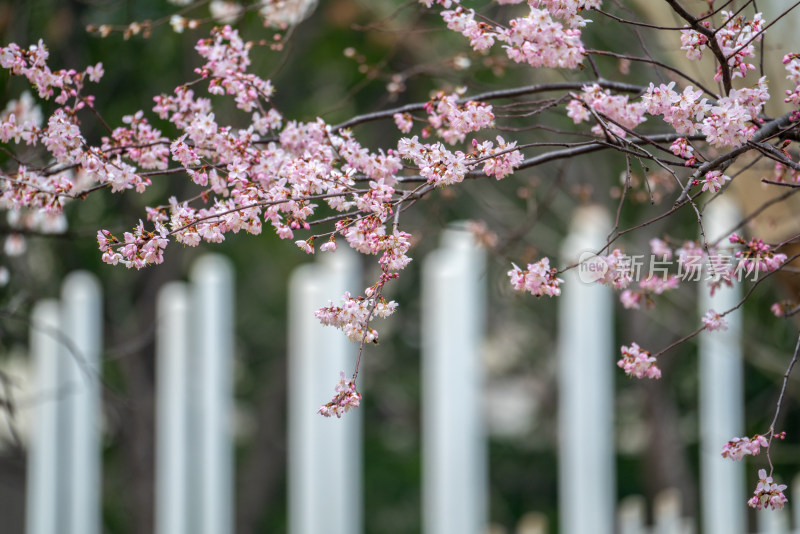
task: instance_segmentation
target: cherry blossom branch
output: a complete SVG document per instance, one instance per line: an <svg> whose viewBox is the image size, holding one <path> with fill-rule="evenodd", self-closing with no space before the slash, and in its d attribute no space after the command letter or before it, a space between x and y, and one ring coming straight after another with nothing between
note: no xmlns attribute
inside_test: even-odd
<svg viewBox="0 0 800 534"><path fill-rule="evenodd" d="M722 313L718 314L720 318L724 317L729 314L738 309L747 301L755 290L762 282L784 268L782 266L777 269L769 272L754 282L741 300L736 305ZM680 345L693 338L703 331L708 329L708 325L704 325L683 337L673 342L652 356L656 358L679 345ZM788 258L783 265L786 265L800 256L800 252Z"/></svg>
<svg viewBox="0 0 800 534"><path fill-rule="evenodd" d="M751 142L756 143L767 140L772 137L780 135L782 130L788 130L796 126L800 120L795 112L790 112L778 118L771 120L759 128L750 139ZM693 181L704 175L708 172L719 168L725 164L752 149L749 145L745 144L722 155L713 160L708 161L697 168L676 202L680 202L684 200Z"/></svg>
<svg viewBox="0 0 800 534"><path fill-rule="evenodd" d="M676 68L654 59L641 57L601 50L592 49L588 49L586 54L592 54L613 57L619 59L624 59L632 61L647 63L655 65L670 71L691 82L705 93L715 98L717 97L716 93L704 86L701 82L690 76L684 71Z"/></svg>
<svg viewBox="0 0 800 534"><path fill-rule="evenodd" d="M785 10L773 20L765 25L760 31L754 33L754 35L731 53L728 57L733 57L744 49L762 35L765 35L766 30L776 23L790 12L800 5L800 0ZM742 9L744 9L744 5Z"/></svg>
<svg viewBox="0 0 800 534"><path fill-rule="evenodd" d="M800 171L800 165L789 158L782 152L773 146L758 142L750 141L747 143L758 150L768 158L774 161L776 161L795 170Z"/></svg>
<svg viewBox="0 0 800 534"><path fill-rule="evenodd" d="M800 188L800 184L774 181L765 178L761 178L761 183L783 187L790 188Z"/></svg>
<svg viewBox="0 0 800 534"><path fill-rule="evenodd" d="M679 4L677 0L666 0L669 6L682 18L687 21L692 29L705 36L708 40L707 45L716 58L719 65L725 94L730 93L732 86L731 75L727 59L720 48L714 32L703 25L692 14L687 11Z"/></svg>
<svg viewBox="0 0 800 534"><path fill-rule="evenodd" d="M769 442L770 446L775 433L775 426L782 407L784 397L788 384L788 380L792 370L798 359L798 355L800 352L800 336L798 336L798 340L791 360L783 376L783 380L776 406L776 410L769 427ZM770 474L771 476L773 467L770 455L770 448L768 445L767 450L767 456L770 467Z"/></svg>
<svg viewBox="0 0 800 534"><path fill-rule="evenodd" d="M624 19L603 10L595 6L592 10L601 14L618 22L629 25L654 29L663 30L668 30L677 31L684 30L686 26L674 27L651 24L639 21Z"/></svg>
<svg viewBox="0 0 800 534"><path fill-rule="evenodd" d="M490 91L458 99L457 103L464 103L470 101L480 102L489 100L511 98L544 92L568 90L579 90L589 82L560 82L547 84L537 84L516 88ZM331 131L337 131L365 123L380 120L392 118L396 114L424 111L427 102L409 104L392 109L359 115L331 127ZM626 83L607 80L601 78L593 82L601 87L617 91L637 94L646 91L645 87Z"/></svg>

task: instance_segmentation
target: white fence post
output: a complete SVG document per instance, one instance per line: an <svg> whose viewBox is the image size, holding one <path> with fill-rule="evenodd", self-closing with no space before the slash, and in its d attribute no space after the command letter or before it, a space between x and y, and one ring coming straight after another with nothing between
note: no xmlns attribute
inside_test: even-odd
<svg viewBox="0 0 800 534"><path fill-rule="evenodd" d="M31 397L34 405L31 411L32 433L29 443L28 457L26 511L26 534L58 534L65 518L65 506L60 500L59 489L60 481L64 479L67 460L63 440L59 438L59 410L61 398L65 393L59 370L62 351L58 334L61 330L59 302L55 300L39 301L33 308L30 336L30 349L33 367L33 389Z"/></svg>
<svg viewBox="0 0 800 534"><path fill-rule="evenodd" d="M703 531L707 533L723 532L733 534L744 534L746 527L746 504L744 470L743 462L735 462L721 457L721 451L726 442L736 436L741 436L744 429L743 362L741 343L741 312L737 310L727 316L728 331L702 332L699 337L700 366L699 417L700 428L701 508ZM728 198L720 197L707 207L704 218L705 237L711 242L723 237L720 246L727 247L727 233L739 220L738 210ZM717 312L723 312L735 306L741 298L741 289L738 284L732 288L720 287L712 298L704 281L699 289L699 315L704 315L711 307Z"/></svg>
<svg viewBox="0 0 800 534"><path fill-rule="evenodd" d="M196 343L193 347L200 376L199 381L201 397L198 402L201 409L199 431L200 479L199 518L198 533L203 534L231 534L233 530L233 451L232 447L233 381L232 371L234 354L233 339L233 269L229 261L222 256L210 255L197 260L191 272L193 291L192 339Z"/></svg>
<svg viewBox="0 0 800 534"><path fill-rule="evenodd" d="M646 503L644 497L637 495L624 498L619 505L617 514L619 531L620 534L643 534L647 531L646 526Z"/></svg>
<svg viewBox="0 0 800 534"><path fill-rule="evenodd" d="M445 231L442 238L442 247L426 258L423 268L422 358L423 412L423 532L430 534L480 534L485 530L487 519L487 471L485 439L483 429L481 346L485 327L485 252L476 246L474 236L468 231L451 229Z"/></svg>
<svg viewBox="0 0 800 534"><path fill-rule="evenodd" d="M34 385L33 435L30 444L26 520L28 534L99 534L101 526L101 444L100 355L102 342L101 295L99 284L94 276L84 271L68 275L63 285L61 302L51 300L38 303L34 308L31 338L31 350L35 372Z"/></svg>
<svg viewBox="0 0 800 534"><path fill-rule="evenodd" d="M655 498L654 507L654 513L655 525L653 529L654 534L690 534L694 531L693 521L683 518L682 513L681 494L677 489L672 488L661 491Z"/></svg>
<svg viewBox="0 0 800 534"><path fill-rule="evenodd" d="M563 292L559 299L559 489L559 515L563 534L613 534L616 490L613 425L613 373L615 369L613 349L612 295L610 289L595 283L588 284L580 280L578 271L574 269L563 274ZM571 231L562 248L563 262L570 264L578 261L581 254L596 249L605 242L610 226L607 214L599 207L586 207L576 210Z"/></svg>
<svg viewBox="0 0 800 534"><path fill-rule="evenodd" d="M528 512L520 518L517 524L515 534L547 534L548 530L548 522L547 517L543 514L535 512Z"/></svg>
<svg viewBox="0 0 800 534"><path fill-rule="evenodd" d="M162 288L158 294L156 320L156 451L155 534L189 534L189 481L190 449L198 446L197 437L189 438L189 419L190 415L188 386L192 367L197 364L191 360L190 335L190 298L188 285L180 282L172 282Z"/></svg>
<svg viewBox="0 0 800 534"><path fill-rule="evenodd" d="M359 534L362 530L362 476L361 409L350 411L340 419L328 419L316 413L319 407L332 399L341 370L349 377L354 368L358 345L349 341L342 332L329 326L323 326L313 313L333 300L337 304L346 290L358 295L360 278L358 260L350 249L343 247L336 252L321 253L318 262L302 266L293 273L290 283L289 308L289 533L294 534Z"/></svg>
<svg viewBox="0 0 800 534"><path fill-rule="evenodd" d="M70 388L64 399L67 410L64 421L68 427L63 435L70 436L64 445L69 451L69 461L65 470L66 484L64 496L69 510L66 523L60 527L72 534L101 534L101 440L100 356L102 341L102 296L99 284L94 276L85 272L76 272L66 277L62 290L62 315L61 324L63 335L69 343L60 351L61 357L66 364L65 375Z"/></svg>
<svg viewBox="0 0 800 534"><path fill-rule="evenodd" d="M788 522L789 518L786 510L778 510L764 509L757 512L757 524L759 534L786 534L790 532Z"/></svg>
<svg viewBox="0 0 800 534"><path fill-rule="evenodd" d="M790 496L793 497L789 502L791 509L792 520L795 531L800 532L800 497L800 474L797 474L792 480L790 487Z"/></svg>

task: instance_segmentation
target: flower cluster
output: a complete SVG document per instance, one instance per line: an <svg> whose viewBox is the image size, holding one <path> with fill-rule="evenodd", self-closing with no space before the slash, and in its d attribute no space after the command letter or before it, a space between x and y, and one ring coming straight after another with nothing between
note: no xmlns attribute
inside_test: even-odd
<svg viewBox="0 0 800 534"><path fill-rule="evenodd" d="M352 379L347 379L343 370L340 374L340 380L335 388L336 394L329 402L319 408L317 412L326 417L336 416L338 418L351 409L359 407L362 397L356 389L355 381Z"/></svg>
<svg viewBox="0 0 800 534"><path fill-rule="evenodd" d="M487 50L494 45L497 34L493 31L493 27L485 22L479 22L475 20L475 11L472 9L466 9L460 6L453 10L442 11L442 15L443 19L447 24L448 29L462 34L470 40L470 45L474 50L479 51Z"/></svg>
<svg viewBox="0 0 800 534"><path fill-rule="evenodd" d="M443 138L448 144L454 144L463 141L467 133L474 132L492 126L495 117L491 105L481 102L469 101L462 103L457 102L460 94L446 94L440 91L425 105L425 109L428 114L429 127L434 129L439 137ZM426 128L423 132L423 137L428 134Z"/></svg>
<svg viewBox="0 0 800 534"><path fill-rule="evenodd" d="M723 458L728 458L735 461L743 459L746 455L750 455L754 456L760 454L761 448L768 448L769 444L767 439L764 435L755 434L752 438L744 437L735 437L724 446L721 454Z"/></svg>
<svg viewBox="0 0 800 534"><path fill-rule="evenodd" d="M726 182L730 181L730 177L717 170L713 170L706 173L700 181L703 184L701 190L704 191L708 191L711 193L717 193Z"/></svg>
<svg viewBox="0 0 800 534"><path fill-rule="evenodd" d="M661 84L657 87L651 82L648 89L641 97L646 111L652 115L662 115L664 121L672 126L678 134L689 135L696 133L699 127L698 122L702 120L706 113L711 107L701 90L696 90L691 86L685 87L682 93L674 92L675 81L668 84Z"/></svg>
<svg viewBox="0 0 800 534"><path fill-rule="evenodd" d="M342 298L342 306L335 306L331 300L329 306L321 308L315 312L315 316L319 319L322 324L333 326L342 330L351 341L359 343L363 341L367 343L372 342L377 343L379 333L368 325L373 317L385 318L392 314L397 307L397 303L393 301L388 302L382 298L351 297L350 293L346 292Z"/></svg>
<svg viewBox="0 0 800 534"><path fill-rule="evenodd" d="M702 318L702 322L704 323L706 330L710 331L723 330L728 330L728 324L726 320L717 312L713 309L710 309Z"/></svg>
<svg viewBox="0 0 800 534"><path fill-rule="evenodd" d="M119 127L113 130L110 137L103 137L100 149L104 152L118 152L145 169L166 169L168 165L169 150L166 144L168 140L162 136L160 130L153 128L140 110L133 115L125 115L121 121L129 127ZM140 183L145 180L140 178Z"/></svg>
<svg viewBox="0 0 800 534"><path fill-rule="evenodd" d="M636 378L648 378L657 379L661 377L661 371L655 364L656 358L651 356L649 352L641 349L634 341L630 347L626 346L621 347L622 358L617 363L618 367L622 368L627 375Z"/></svg>
<svg viewBox="0 0 800 534"><path fill-rule="evenodd" d="M796 106L800 106L800 54L795 53L785 55L782 61L788 74L787 74L786 78L792 82L796 86L793 91L786 90L786 98L783 100L787 103L791 103Z"/></svg>
<svg viewBox="0 0 800 534"><path fill-rule="evenodd" d="M655 306L654 295L660 295L666 291L672 290L677 288L680 282L680 278L675 275L664 276L651 274L643 280L639 281L639 286L638 290L625 289L620 295L620 300L624 308L629 309L640 309L642 303L644 302L646 309Z"/></svg>
<svg viewBox="0 0 800 534"><path fill-rule="evenodd" d="M658 238L653 238L649 240L649 244L652 254L665 260L670 260L673 256L673 252L666 241Z"/></svg>
<svg viewBox="0 0 800 534"><path fill-rule="evenodd" d="M509 28L498 32L497 40L506 43L504 47L509 58L518 63L526 63L534 67L547 67L575 69L581 64L586 53L580 38L582 32L577 28L565 28L563 24L554 20L549 11L530 6L530 13L526 16L510 20L508 24Z"/></svg>
<svg viewBox="0 0 800 534"><path fill-rule="evenodd" d="M0 115L0 141L6 143L13 139L18 145L21 140L30 145L34 144L38 137L43 120L41 109L35 102L29 91L24 91L18 100L10 100L5 109Z"/></svg>
<svg viewBox="0 0 800 534"><path fill-rule="evenodd" d="M511 280L511 284L514 289L518 291L528 291L533 295L538 297L545 296L558 296L561 294L560 283L564 281L556 276L558 270L550 267L549 258L545 257L534 264L528 264L527 270L523 271L516 264L512 264L514 268L507 273Z"/></svg>
<svg viewBox="0 0 800 534"><path fill-rule="evenodd" d="M784 183L800 183L800 172L779 162L775 162L772 176L770 177L772 181Z"/></svg>
<svg viewBox="0 0 800 534"><path fill-rule="evenodd" d="M606 127L614 136L625 137L627 133L622 127L629 129L633 129L646 120L644 116L645 108L642 102L628 103L628 95L612 95L610 91L602 88L597 84L584 86L581 94L575 96L567 105L567 115L577 124L591 119L592 116L587 107L608 119L607 125L596 124L591 131L597 135L603 135Z"/></svg>
<svg viewBox="0 0 800 534"><path fill-rule="evenodd" d="M764 23L761 13L756 13L752 20L747 20L740 15L734 17L734 13L722 10L721 15L723 20L721 27L715 30L714 37L728 64L732 77L745 77L748 70L754 70L755 66L744 61L747 58L756 56L754 44L762 39L762 32L764 28ZM700 60L709 42L707 36L693 29L687 29L681 31L681 49L685 50L687 57L691 60ZM718 81L722 78L721 69L719 67L714 79ZM710 29L709 21L703 21L703 25Z"/></svg>
<svg viewBox="0 0 800 534"><path fill-rule="evenodd" d="M195 48L200 55L207 60L206 64L194 70L204 78L210 78L209 92L213 94L225 94L234 96L238 108L248 113L259 107L260 99L268 100L274 92L271 82L245 71L250 64L249 53L252 43L247 43L241 39L237 31L226 25L221 28L212 30L211 38L198 41Z"/></svg>
<svg viewBox="0 0 800 534"><path fill-rule="evenodd" d="M692 166L696 161L696 157L694 154L694 149L685 137L680 137L673 142L670 146L670 150L673 154L682 158L686 159L685 166Z"/></svg>
<svg viewBox="0 0 800 534"><path fill-rule="evenodd" d="M398 113L393 114L393 118L398 129L403 133L407 134L412 130L413 126L413 118L411 114L407 113Z"/></svg>
<svg viewBox="0 0 800 534"><path fill-rule="evenodd" d="M462 181L468 171L466 155L460 151L450 151L442 143L426 144L420 143L418 137L402 138L398 144L398 154L405 159L413 161L420 169L420 175L427 179L428 183L436 185L451 185Z"/></svg>
<svg viewBox="0 0 800 534"><path fill-rule="evenodd" d="M127 267L140 269L150 264L159 264L163 262L163 251L169 241L166 239L167 229L158 223L154 232L146 231L141 221L133 233L125 231L122 242L107 230L100 230L97 234L98 245L103 254L103 261L109 264L116 265L121 263Z"/></svg>
<svg viewBox="0 0 800 534"><path fill-rule="evenodd" d="M753 508L760 509L770 508L774 510L781 509L788 500L783 492L788 486L774 483L772 476L767 476L766 469L760 469L758 473L759 481L752 497L748 501L748 505Z"/></svg>
<svg viewBox="0 0 800 534"><path fill-rule="evenodd" d="M747 249L736 251L735 255L740 260L737 268L744 269L749 274L753 272L760 273L768 273L776 270L782 266L787 260L786 254L780 253L775 253L768 244L764 243L763 240L754 238L747 242L740 236L734 232L729 238L730 243L744 245Z"/></svg>
<svg viewBox="0 0 800 534"><path fill-rule="evenodd" d="M790 301L786 300L781 301L773 303L770 308L770 312L771 311L775 317L784 317L794 309L796 305Z"/></svg>
<svg viewBox="0 0 800 534"><path fill-rule="evenodd" d="M40 98L49 99L58 93L54 100L57 104L64 105L71 98L78 97L86 79L93 82L99 82L104 74L103 64L99 63L80 72L71 69L65 70L52 71L47 65L49 53L43 41L39 40L36 45L31 45L28 50L24 50L14 43L0 49L0 66L9 70L12 75L24 76L38 92ZM92 102L93 98L89 97L75 105L75 110L82 108L86 102Z"/></svg>
<svg viewBox="0 0 800 534"><path fill-rule="evenodd" d="M607 267L602 277L598 278L598 282L609 286L615 289L624 289L631 283L632 279L631 260L619 249L615 249L608 255L598 257L606 263Z"/></svg>
<svg viewBox="0 0 800 534"><path fill-rule="evenodd" d="M592 8L599 8L603 0L529 0L528 3L534 7L542 7L548 10L552 16L562 19L571 27L580 27L585 26L587 20L582 18L579 13Z"/></svg>
<svg viewBox="0 0 800 534"><path fill-rule="evenodd" d="M528 0L530 11L526 16L512 19L505 25L478 21L474 10L461 7L458 0L436 0L443 7L442 16L450 30L460 33L469 39L471 48L482 53L489 49L498 41L503 43L508 57L518 63L526 63L532 66L576 69L581 63L586 53L581 40L581 29L588 21L578 14L588 9L600 6L602 0ZM523 0L498 0L500 4L520 4ZM432 7L434 0L419 0L425 7Z"/></svg>
<svg viewBox="0 0 800 534"><path fill-rule="evenodd" d="M706 140L714 147L738 147L747 142L758 128L750 122L758 116L769 96L766 78L761 77L755 87L732 90L729 95L718 99L714 105L710 104L701 91L688 86L680 93L673 90L674 82L657 86L651 83L648 89L642 97L642 102L648 114L659 115L681 135L693 135L699 132L706 136ZM672 150L681 149L680 144ZM675 155L685 155L678 151Z"/></svg>
<svg viewBox="0 0 800 534"><path fill-rule="evenodd" d="M490 141L486 141L479 143L473 138L473 145L474 151L471 155L479 162L484 161L483 171L486 176L493 176L499 180L513 173L516 168L523 162L524 158L521 152L515 149L517 143L515 141L508 143L500 136L496 137L497 144L496 146Z"/></svg>

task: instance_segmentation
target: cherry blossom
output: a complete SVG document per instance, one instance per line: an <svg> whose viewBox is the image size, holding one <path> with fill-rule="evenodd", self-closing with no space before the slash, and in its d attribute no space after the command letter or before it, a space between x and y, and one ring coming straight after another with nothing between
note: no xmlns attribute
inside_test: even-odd
<svg viewBox="0 0 800 534"><path fill-rule="evenodd" d="M581 40L581 31L576 28L565 28L563 24L554 20L548 11L531 7L530 12L527 16L510 20L508 24L509 28L499 31L497 35L497 40L506 43L504 47L509 58L518 63L526 63L535 67L556 67L574 69L580 65L586 53Z"/></svg>
<svg viewBox="0 0 800 534"><path fill-rule="evenodd" d="M708 191L712 193L717 193L726 182L730 181L730 177L725 175L720 171L715 170L713 171L709 171L701 180L703 184L701 190L704 191Z"/></svg>
<svg viewBox="0 0 800 534"><path fill-rule="evenodd" d="M493 176L499 180L513 173L515 169L522 163L524 157L520 151L515 149L516 145L516 141L508 143L500 136L496 137L497 144L496 146L490 141L485 141L479 144L477 140L473 139L474 157L478 162L484 161L483 171L486 176Z"/></svg>
<svg viewBox="0 0 800 534"><path fill-rule="evenodd" d="M632 343L630 347L626 346L621 347L622 358L617 362L617 366L623 369L627 375L636 378L648 378L657 379L661 377L661 372L655 363L657 358L651 357L649 352L640 348L637 343Z"/></svg>
<svg viewBox="0 0 800 534"><path fill-rule="evenodd" d="M764 23L761 13L756 13L751 21L746 20L743 16L723 10L720 13L722 17L722 24L714 33L714 37L722 53L726 58L732 77L744 77L748 70L754 70L755 66L743 60L755 55L755 44L761 40ZM693 29L688 29L681 32L681 49L685 50L687 57L691 60L698 60L702 58L703 52L708 46L708 37ZM700 23L707 28L711 28L710 21L704 21ZM714 79L719 81L722 76L719 68Z"/></svg>
<svg viewBox="0 0 800 534"><path fill-rule="evenodd" d="M644 112L644 106L641 102L629 103L627 95L612 95L610 91L602 88L596 84L584 87L582 93L572 100L567 106L568 111L567 115L577 124L586 120L590 120L591 116L583 107L584 105L611 120L605 127L600 124L593 125L592 132L598 135L602 135L606 127L615 135L623 138L628 134L622 127L633 129L640 124L645 121Z"/></svg>
<svg viewBox="0 0 800 534"><path fill-rule="evenodd" d="M598 257L606 263L607 267L603 276L598 279L598 282L609 286L615 289L624 289L631 283L633 276L631 261L629 257L625 256L621 249L615 249L608 255Z"/></svg>
<svg viewBox="0 0 800 534"><path fill-rule="evenodd" d="M769 273L779 268L786 262L787 258L786 254L780 253L775 253L768 244L764 243L761 239L753 238L748 242L738 235L734 233L729 238L730 243L747 246L745 250L736 250L735 255L739 260L737 269L741 269L747 274Z"/></svg>
<svg viewBox="0 0 800 534"><path fill-rule="evenodd" d="M321 308L314 313L323 325L330 325L342 330L351 341L358 343L364 342L369 343L377 343L378 337L378 331L368 326L372 317L385 318L392 314L397 307L397 303L393 301L389 302L382 298L351 297L350 293L346 292L342 298L342 306L335 306L331 300L329 306Z"/></svg>
<svg viewBox="0 0 800 534"><path fill-rule="evenodd" d="M727 321L717 312L713 309L711 309L703 316L702 321L708 331L723 330L727 330L728 326Z"/></svg>
<svg viewBox="0 0 800 534"><path fill-rule="evenodd" d="M319 408L317 412L326 417L336 416L338 418L351 409L359 407L362 397L356 389L355 380L346 378L344 371L340 372L340 380L335 389L336 395L327 403Z"/></svg>
<svg viewBox="0 0 800 534"><path fill-rule="evenodd" d="M770 446L766 436L755 434L752 438L744 437L740 438L736 437L731 440L724 446L721 454L723 458L728 458L735 461L743 459L745 455L750 455L754 456L759 454L762 447L767 448Z"/></svg>
<svg viewBox="0 0 800 534"><path fill-rule="evenodd" d="M479 51L487 50L494 45L497 34L493 31L491 26L485 22L479 22L475 20L475 11L472 9L466 9L459 5L458 9L443 11L442 16L449 29L461 33L466 37L470 39L470 44L474 50Z"/></svg>
<svg viewBox="0 0 800 534"><path fill-rule="evenodd" d="M769 508L775 510L782 509L787 500L786 496L783 492L788 486L774 483L772 476L767 476L766 469L759 469L758 474L759 480L753 497L747 501L749 506L756 509L764 509Z"/></svg>
<svg viewBox="0 0 800 534"><path fill-rule="evenodd" d="M513 264L513 269L507 273L511 280L511 284L514 289L518 291L528 291L533 295L538 297L545 296L559 296L561 293L560 284L564 281L556 276L557 270L550 267L549 258L545 257L534 264L528 264L527 269L523 271L517 265Z"/></svg>
<svg viewBox="0 0 800 534"><path fill-rule="evenodd" d="M649 242L649 244L652 254L665 260L670 260L673 256L673 251L666 242L660 239L656 238L652 238Z"/></svg>
<svg viewBox="0 0 800 534"><path fill-rule="evenodd" d="M674 155L681 157L687 160L685 165L689 166L696 162L696 158L694 154L694 150L685 137L677 138L670 146L670 149Z"/></svg>
<svg viewBox="0 0 800 534"><path fill-rule="evenodd" d="M660 295L666 291L677 289L681 279L675 275L659 275L651 274L644 279L639 281L637 289L625 289L620 296L620 301L625 309L639 309L643 302L647 308L651 308L655 306L654 295Z"/></svg>

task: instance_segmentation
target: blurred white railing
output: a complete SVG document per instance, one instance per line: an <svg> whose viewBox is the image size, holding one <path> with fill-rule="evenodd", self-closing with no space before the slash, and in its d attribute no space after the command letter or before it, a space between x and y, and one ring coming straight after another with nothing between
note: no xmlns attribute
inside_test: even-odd
<svg viewBox="0 0 800 534"><path fill-rule="evenodd" d="M161 290L157 306L157 399L156 534L233 534L234 493L232 443L234 313L232 268L225 258L210 256L197 261L188 283L170 283ZM422 366L423 400L423 526L427 534L476 534L505 531L488 523L487 441L483 423L483 363L481 349L486 320L486 259L470 232L453 227L443 233L441 246L423 262ZM98 282L84 272L66 278L61 301L42 301L34 307L31 334L35 402L28 474L27 534L100 534L100 398L101 296ZM363 531L361 409L349 413L339 421L317 416L316 409L330 399L340 371L351 373L357 348L335 329L320 326L312 312L345 294L362 292L359 260L348 249L326 254L295 272L289 285L289 531L293 534L358 534ZM628 497L617 508L614 457L613 386L617 346L613 337L612 293L604 287L581 283L575 272L567 272L563 295L552 303L559 306L560 521L562 534L687 534L693 532L695 519L681 517L680 498L673 490L660 495L652 505L653 526L647 526L644 499ZM743 534L747 531L743 466L720 458L721 445L730 437L743 434L742 362L737 315L731 314L729 331L700 336L701 529L707 533ZM609 225L607 215L592 208L579 211L561 254L568 260L604 241ZM733 226L734 211L717 201L707 219L706 233L716 237ZM788 533L789 512L760 512L759 533ZM700 316L712 307L719 311L732 307L740 297L732 290L700 299ZM531 512L513 530L518 534L541 534L548 531L545 517ZM790 495L795 529L800 529L799 481Z"/></svg>

